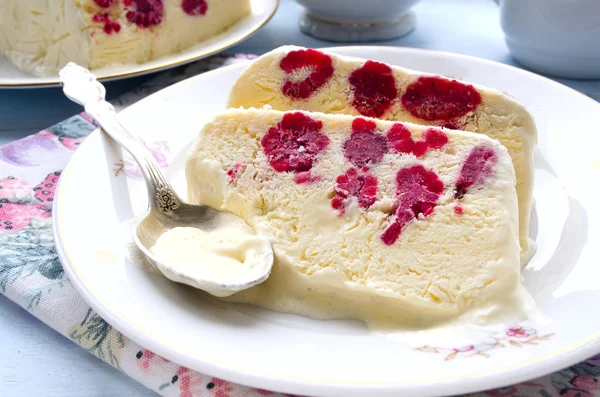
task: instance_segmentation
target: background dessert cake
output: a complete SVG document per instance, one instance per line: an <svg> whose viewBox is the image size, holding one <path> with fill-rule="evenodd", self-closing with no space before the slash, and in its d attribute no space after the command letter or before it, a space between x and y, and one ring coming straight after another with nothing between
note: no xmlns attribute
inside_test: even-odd
<svg viewBox="0 0 600 397"><path fill-rule="evenodd" d="M184 50L203 40L222 32L250 13L249 0L54 0L50 1L30 0L1 0L0 5L0 55L4 55L19 68L39 76L53 76L70 61L92 70L108 66L138 64Z"/></svg>

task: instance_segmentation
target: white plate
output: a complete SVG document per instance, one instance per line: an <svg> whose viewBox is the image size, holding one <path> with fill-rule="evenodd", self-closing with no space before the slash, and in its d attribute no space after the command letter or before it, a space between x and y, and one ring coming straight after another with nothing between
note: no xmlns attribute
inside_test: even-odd
<svg viewBox="0 0 600 397"><path fill-rule="evenodd" d="M539 129L539 145L536 151L536 208L531 232L540 249L524 274L525 284L536 300L542 315L521 325L526 328L497 333L474 346L431 340L432 347L370 334L362 324L350 321L317 321L301 317L275 313L244 305L225 304L210 299L201 293L173 283L127 260L122 238L122 223L145 210L146 194L131 164L116 174L123 154L111 140L97 130L82 144L61 177L54 212L56 243L67 274L88 303L105 319L130 338L174 361L207 374L255 387L298 394L328 396L425 396L464 393L523 381L561 369L600 352L600 316L590 314L600 300L600 208L598 202L600 171L600 104L571 89L531 73L489 61L454 54L403 48L365 47L333 48L336 53L375 59L428 72L434 72L490 86L511 93L534 113ZM144 136L147 142L167 141L168 151L161 142L150 146L163 149L163 163L168 163L167 174L184 195L183 166L188 146L206 121L223 108L230 87L244 66L236 65L198 76L168 88L141 101L121 113L122 123Z"/></svg>
<svg viewBox="0 0 600 397"><path fill-rule="evenodd" d="M200 43L179 53L158 59L138 65L131 65L98 69L94 71L99 80L107 81L142 75L171 68L198 60L220 52L235 45L251 36L269 21L277 9L279 0L250 0L251 6L251 14L224 32ZM0 88L35 88L55 86L59 85L58 76L52 77L38 77L18 69L4 57L0 55Z"/></svg>

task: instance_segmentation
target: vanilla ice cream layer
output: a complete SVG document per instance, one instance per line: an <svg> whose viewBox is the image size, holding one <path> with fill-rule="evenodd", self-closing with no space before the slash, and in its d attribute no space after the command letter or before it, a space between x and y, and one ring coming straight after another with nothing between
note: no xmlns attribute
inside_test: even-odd
<svg viewBox="0 0 600 397"><path fill-rule="evenodd" d="M480 134L358 117L296 111L285 113L267 109L231 109L218 115L204 127L189 154L186 165L189 201L233 212L242 217L260 235L270 239L276 259L271 276L263 283L229 298L275 310L320 318L354 318L369 321L390 321L420 325L455 319L470 313L477 313L472 322L483 324L503 312L521 318L525 310L525 294L520 284L518 225L514 169L506 149L496 141Z"/></svg>
<svg viewBox="0 0 600 397"><path fill-rule="evenodd" d="M93 70L104 67L142 63L184 50L199 42L223 31L251 12L248 0L60 0L53 1L41 0L1 0L0 5L0 55L4 55L19 68L39 76L55 76L61 68L71 61Z"/></svg>
<svg viewBox="0 0 600 397"><path fill-rule="evenodd" d="M437 125L484 134L497 140L508 149L515 168L519 209L519 222L521 253L521 262L524 266L536 252L535 244L529 237L529 226L532 207L533 177L534 171L533 154L537 139L537 131L531 114L520 104L510 97L496 90L435 75L410 70L377 62L331 54L295 46L283 46L256 59L240 76L231 91L228 105L232 107L260 107L266 104L277 110L303 110L366 116L427 125Z"/></svg>

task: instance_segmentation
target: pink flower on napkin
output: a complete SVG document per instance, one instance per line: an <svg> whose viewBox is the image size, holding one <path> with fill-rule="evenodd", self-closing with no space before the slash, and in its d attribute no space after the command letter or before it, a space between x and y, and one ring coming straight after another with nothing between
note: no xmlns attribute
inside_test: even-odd
<svg viewBox="0 0 600 397"><path fill-rule="evenodd" d="M146 349L141 349L136 355L137 361L137 365L143 372L148 373L152 369L155 364L169 363L170 361L158 355L151 351Z"/></svg>
<svg viewBox="0 0 600 397"><path fill-rule="evenodd" d="M215 397L230 397L230 393L234 390L229 382L216 378L205 377L200 374L185 367L181 366L178 370L176 375L180 390L180 397L197 397L204 396L207 391Z"/></svg>
<svg viewBox="0 0 600 397"><path fill-rule="evenodd" d="M590 391L600 390L600 381L595 376L591 376L579 375L581 376L576 376L570 381L574 386L585 390Z"/></svg>
<svg viewBox="0 0 600 397"><path fill-rule="evenodd" d="M20 199L25 197L31 193L31 186L27 181L13 177L14 176L8 176L0 179L0 199L8 199L12 201L16 201Z"/></svg>
<svg viewBox="0 0 600 397"><path fill-rule="evenodd" d="M14 203L6 202L5 199L0 199L0 230L7 231L16 231L27 227L33 218L50 218L51 212L39 205L30 205L27 203Z"/></svg>
<svg viewBox="0 0 600 397"><path fill-rule="evenodd" d="M560 396L573 397L577 397L594 396L598 395L598 391L600 390L600 383L599 379L593 376L585 375L575 375L569 382L573 387L568 387L560 391Z"/></svg>
<svg viewBox="0 0 600 397"><path fill-rule="evenodd" d="M76 150L81 143L86 138L78 138L60 137L59 140L67 149L72 150Z"/></svg>
<svg viewBox="0 0 600 397"><path fill-rule="evenodd" d="M44 219L50 217L52 205L55 194L56 185L60 175L58 171L49 174L42 182L32 189L28 182L10 176L0 179L0 230L11 231L16 231L27 227L33 218L40 218ZM35 198L30 195L24 194L27 189Z"/></svg>
<svg viewBox="0 0 600 397"><path fill-rule="evenodd" d="M57 171L52 173L51 173L39 184L32 190L35 192L35 197L45 205L49 210L52 206L52 203L54 199L56 188L61 172Z"/></svg>

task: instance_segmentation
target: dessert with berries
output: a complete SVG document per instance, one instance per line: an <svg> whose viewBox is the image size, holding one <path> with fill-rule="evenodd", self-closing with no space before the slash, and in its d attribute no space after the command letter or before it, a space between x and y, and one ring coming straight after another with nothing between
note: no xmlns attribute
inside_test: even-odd
<svg viewBox="0 0 600 397"><path fill-rule="evenodd" d="M533 176L533 153L537 138L535 123L531 115L522 105L499 91L447 78L442 76L422 73L370 60L352 58L295 46L285 46L268 53L257 59L240 76L231 91L228 105L232 107L260 107L266 104L277 110L291 110L296 109L329 113L339 113L421 124L480 133L497 140L506 147L512 159L516 175L521 253L521 262L526 264L535 251L535 244L529 238L529 227L532 204Z"/></svg>
<svg viewBox="0 0 600 397"><path fill-rule="evenodd" d="M19 68L39 76L56 75L70 60L92 70L104 67L119 65L139 64L184 50L199 42L223 31L250 13L249 0L68 0L46 1L2 0L0 4L0 55L4 55Z"/></svg>
<svg viewBox="0 0 600 397"><path fill-rule="evenodd" d="M370 118L299 111L282 112L266 109L230 109L218 115L204 127L189 153L186 166L189 202L205 204L240 215L260 235L269 238L276 256L271 276L263 283L229 298L280 311L305 315L315 318L353 318L370 321L394 320L412 324L424 324L458 318L476 313L473 322L484 322L501 313L524 313L526 295L520 283L518 223L514 168L507 150L496 141L482 134Z"/></svg>

